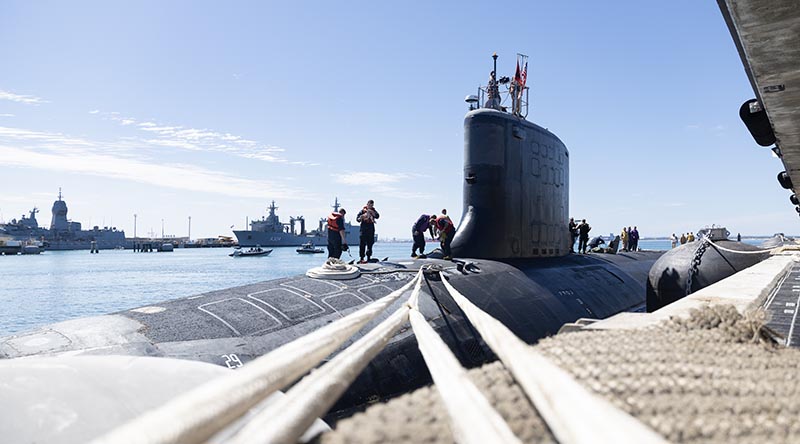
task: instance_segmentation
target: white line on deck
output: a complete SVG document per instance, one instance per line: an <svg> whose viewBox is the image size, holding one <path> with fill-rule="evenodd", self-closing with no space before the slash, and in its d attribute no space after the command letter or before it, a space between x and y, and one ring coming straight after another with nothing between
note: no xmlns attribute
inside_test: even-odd
<svg viewBox="0 0 800 444"><path fill-rule="evenodd" d="M786 347L790 346L792 338L793 331L795 326L795 324L797 317L797 311L794 311L790 328L786 341ZM798 299L796 303L800 303L800 297L798 297Z"/></svg>
<svg viewBox="0 0 800 444"><path fill-rule="evenodd" d="M789 274L787 274L782 277L778 283L772 290L769 294L766 302L764 306L766 310L769 308L776 297L778 293L782 288L784 284L786 279L788 278Z"/></svg>

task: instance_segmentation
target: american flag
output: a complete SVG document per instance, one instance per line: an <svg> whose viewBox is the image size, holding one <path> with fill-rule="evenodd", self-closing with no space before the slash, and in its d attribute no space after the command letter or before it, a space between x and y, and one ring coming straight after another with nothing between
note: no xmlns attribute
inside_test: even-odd
<svg viewBox="0 0 800 444"><path fill-rule="evenodd" d="M522 70L520 73L520 78L521 80L519 82L522 88L524 89L526 83L527 77L527 61L526 61Z"/></svg>

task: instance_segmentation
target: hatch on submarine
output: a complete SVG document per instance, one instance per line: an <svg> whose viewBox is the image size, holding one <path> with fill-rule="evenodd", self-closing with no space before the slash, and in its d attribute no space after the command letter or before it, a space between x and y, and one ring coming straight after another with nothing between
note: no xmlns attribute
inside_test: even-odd
<svg viewBox="0 0 800 444"><path fill-rule="evenodd" d="M467 99L470 108L464 120L464 155L463 212L452 246L455 262L430 258L362 265L360 277L350 280L325 280L296 276L212 292L105 315L66 321L0 339L0 357L8 359L36 355L117 355L163 357L202 361L235 368L284 344L344 316L408 283L423 265L432 264L443 271L450 284L482 310L505 324L514 334L530 344L557 332L561 326L585 317L604 318L620 312L644 309L648 271L661 252L577 255L570 253L569 212L569 153L563 142L553 133L527 120L529 91L522 76L496 78L497 55L488 85ZM411 330L403 328L359 376L331 412L404 393L431 381ZM426 283L430 296L420 300L420 310L466 367L474 367L495 358L439 281L433 275ZM386 314L365 327L365 332L385 318ZM346 343L345 347L362 336L361 331ZM385 314L404 302L398 300Z"/></svg>

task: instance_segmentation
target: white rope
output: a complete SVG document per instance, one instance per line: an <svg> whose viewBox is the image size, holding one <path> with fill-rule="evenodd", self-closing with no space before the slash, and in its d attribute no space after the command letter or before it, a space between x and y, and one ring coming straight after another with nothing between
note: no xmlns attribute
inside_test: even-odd
<svg viewBox="0 0 800 444"><path fill-rule="evenodd" d="M395 301L423 277L420 271L416 278L390 294L343 318L282 346L251 362L229 375L216 379L172 400L159 408L152 410L97 439L93 443L135 443L160 444L173 443L188 444L201 443L230 424L269 395L297 379L334 351L351 336Z"/></svg>
<svg viewBox="0 0 800 444"><path fill-rule="evenodd" d="M663 438L608 402L586 390L566 372L553 364L522 341L500 322L477 307L455 289L440 272L442 283L487 343L522 387L560 444L608 443L626 443L637 444L666 442Z"/></svg>
<svg viewBox="0 0 800 444"><path fill-rule="evenodd" d="M701 242L707 242L713 247L730 253L743 254L762 254L770 252L781 247L776 247L767 249L747 251L743 251L735 250L724 247L719 244L714 242L706 237L701 238Z"/></svg>
<svg viewBox="0 0 800 444"><path fill-rule="evenodd" d="M408 305L403 305L397 311L352 345L338 354L328 363L313 371L288 391L286 395L257 414L227 442L231 444L294 443L318 417L325 414L363 369L383 348L401 326L407 322L409 309Z"/></svg>
<svg viewBox="0 0 800 444"><path fill-rule="evenodd" d="M469 379L466 372L447 346L429 324L420 312L415 309L410 312L410 321L417 339L418 345L430 372L437 390L440 394L450 418L452 432L457 442L462 444L509 443L520 443L519 439L511 432L508 425Z"/></svg>

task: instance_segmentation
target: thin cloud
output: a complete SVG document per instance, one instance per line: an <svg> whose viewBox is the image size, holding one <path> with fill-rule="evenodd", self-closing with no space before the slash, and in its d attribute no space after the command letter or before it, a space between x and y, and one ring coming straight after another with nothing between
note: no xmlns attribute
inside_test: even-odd
<svg viewBox="0 0 800 444"><path fill-rule="evenodd" d="M269 180L243 178L237 173L211 170L194 165L163 163L159 161L164 148L173 148L185 150L194 148L178 141L158 140L150 142L134 138L122 138L112 141L99 141L62 134L0 126L0 166L32 168L54 171L60 171L141 182L159 186L203 192L209 192L239 197L263 197L265 193L283 198L302 198L307 195L304 190L287 187L281 179Z"/></svg>
<svg viewBox="0 0 800 444"><path fill-rule="evenodd" d="M411 175L406 173L391 173L369 172L348 172L340 175L332 175L337 183L340 183L348 185L380 185L399 182L403 180L411 178Z"/></svg>
<svg viewBox="0 0 800 444"><path fill-rule="evenodd" d="M49 102L41 98L35 96L27 95L22 95L9 92L10 91L0 90L0 100L8 100L13 102L26 104L31 105L36 105Z"/></svg>
<svg viewBox="0 0 800 444"><path fill-rule="evenodd" d="M107 119L143 132L148 135L145 142L152 145L169 147L194 151L218 152L249 159L253 159L268 162L304 166L312 165L311 163L290 161L276 154L286 152L283 148L264 144L253 140L246 139L238 135L206 129L200 129L176 125L166 125L153 121L140 121L134 118L121 116L118 112L105 113Z"/></svg>
<svg viewBox="0 0 800 444"><path fill-rule="evenodd" d="M417 191L405 191L410 187L406 186L398 187L393 185L406 181L415 180L423 176L417 174L401 173L359 172L349 172L341 175L332 175L335 182L346 185L369 187L370 192L387 197L401 199L427 199L433 196L431 194Z"/></svg>
<svg viewBox="0 0 800 444"><path fill-rule="evenodd" d="M301 190L293 189L270 181L249 179L221 172L183 164L154 164L135 159L112 156L81 149L70 152L43 152L0 145L0 165L11 167L33 168L46 170L90 175L114 179L125 180L158 186L200 192L221 194L237 197L263 198L265 194L279 198L303 198L306 194ZM147 170L147 174L140 173Z"/></svg>
<svg viewBox="0 0 800 444"><path fill-rule="evenodd" d="M97 114L101 111L97 110L92 110L87 113L91 114Z"/></svg>
<svg viewBox="0 0 800 444"><path fill-rule="evenodd" d="M76 138L67 136L60 133L52 133L28 130L18 128L0 127L0 140L7 139L7 140L34 141L40 143L56 145L77 146L93 146L94 143L84 139Z"/></svg>

